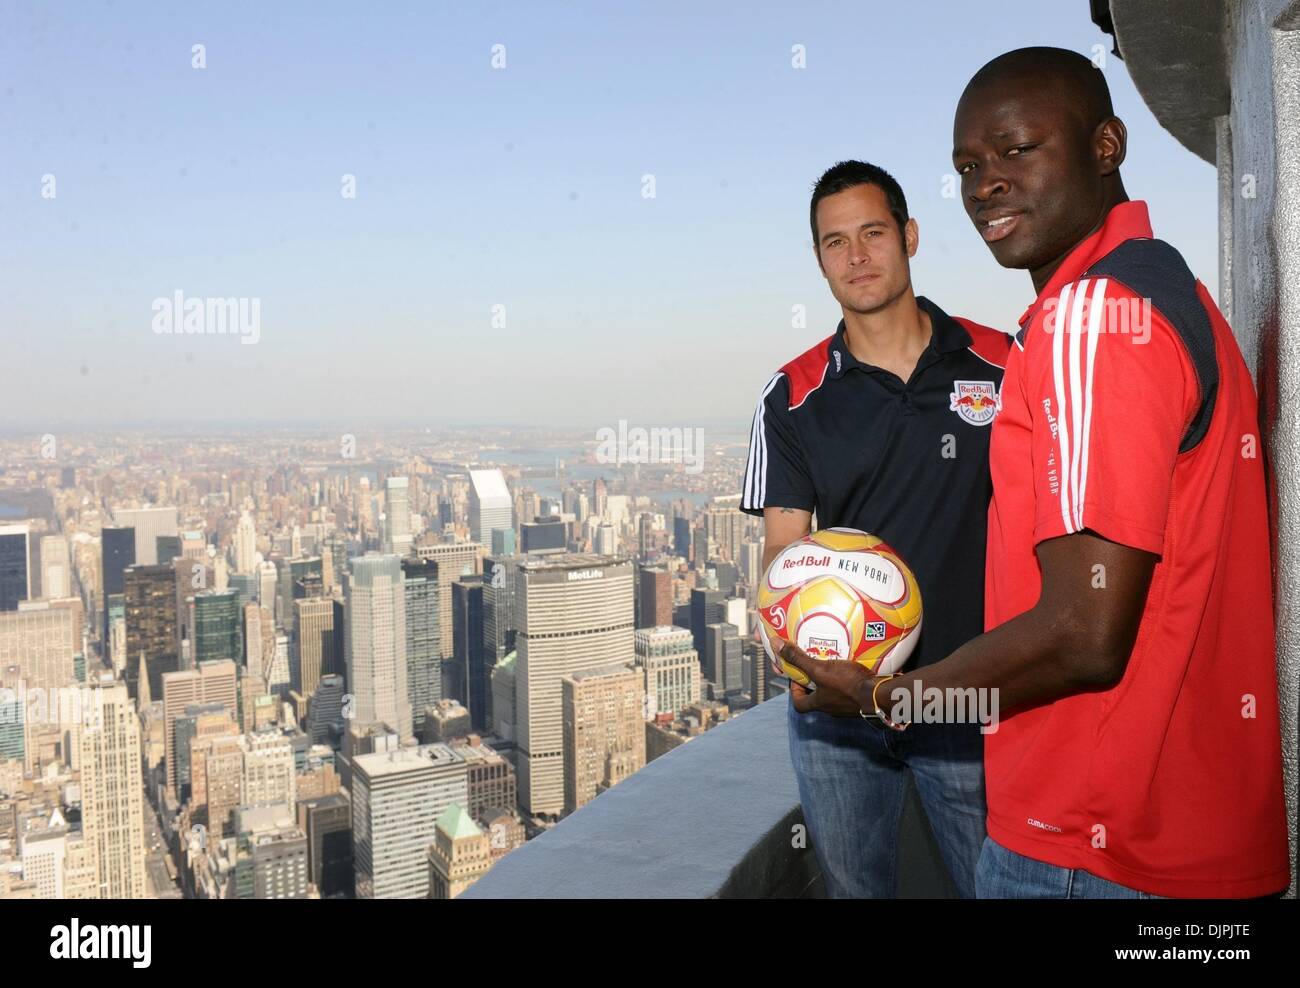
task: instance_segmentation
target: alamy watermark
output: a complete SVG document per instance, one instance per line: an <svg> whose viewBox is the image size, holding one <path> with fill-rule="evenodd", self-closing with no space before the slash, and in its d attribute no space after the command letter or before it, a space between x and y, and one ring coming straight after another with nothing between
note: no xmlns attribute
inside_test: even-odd
<svg viewBox="0 0 1300 988"><path fill-rule="evenodd" d="M979 723L982 735L996 733L999 725L999 692L998 688L952 687L924 687L919 679L914 679L909 686L898 686L888 691L888 700L894 705L888 709L888 717L896 723Z"/></svg>
<svg viewBox="0 0 1300 988"><path fill-rule="evenodd" d="M51 687L28 687L25 680L19 680L15 687L0 687L0 725L20 724L65 726L80 723L89 731L97 731L103 726L103 690L85 686Z"/></svg>
<svg viewBox="0 0 1300 988"><path fill-rule="evenodd" d="M597 443L596 460L603 464L683 464L687 474L700 474L704 466L704 429L699 427L693 429L676 427L629 428L627 420L619 419L618 428L603 427L596 432Z"/></svg>
<svg viewBox="0 0 1300 988"><path fill-rule="evenodd" d="M198 335L239 335L243 344L256 344L260 338L260 297L186 297L179 288L169 297L156 297L152 304L152 327L155 334Z"/></svg>
<svg viewBox="0 0 1300 988"><path fill-rule="evenodd" d="M1059 322L1067 333L1087 334L1095 317L1099 333L1132 335L1134 344L1145 344L1150 340L1152 306L1151 299L1142 297L1116 297L1106 296L1099 301L1090 293L1084 297L1070 296L1063 313L1058 312L1061 300L1058 295L1043 302L1044 328L1049 334L1055 332Z"/></svg>

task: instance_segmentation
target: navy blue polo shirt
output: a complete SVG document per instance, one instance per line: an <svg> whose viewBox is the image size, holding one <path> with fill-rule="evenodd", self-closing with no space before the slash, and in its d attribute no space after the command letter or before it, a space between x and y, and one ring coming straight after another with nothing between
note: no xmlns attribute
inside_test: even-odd
<svg viewBox="0 0 1300 988"><path fill-rule="evenodd" d="M1011 336L967 320L951 317L927 299L917 296L917 304L931 317L931 338L907 382L888 370L858 361L846 345L843 319L833 334L782 367L767 384L755 409L740 510L760 517L766 507L788 507L815 512L815 528L849 527L875 534L894 548L917 576L925 612L920 639L907 665L908 669L938 661L984 630L984 589L987 516L990 497L989 442Z"/></svg>

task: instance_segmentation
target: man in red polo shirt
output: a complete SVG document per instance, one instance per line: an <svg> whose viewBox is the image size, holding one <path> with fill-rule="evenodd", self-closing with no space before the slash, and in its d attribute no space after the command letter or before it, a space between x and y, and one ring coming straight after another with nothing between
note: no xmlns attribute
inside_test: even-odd
<svg viewBox="0 0 1300 988"><path fill-rule="evenodd" d="M816 680L848 693L898 730L925 715L912 699L970 689L996 691L1003 720L985 740L988 833L975 881L981 897L1253 897L1278 892L1290 881L1282 779L1266 496L1253 385L1229 326L1173 247L1154 239L1145 203L1128 199L1119 174L1127 143L1101 73L1076 53L1034 47L990 61L969 83L956 110L953 159L969 216L1001 265L1029 270L1039 297L1025 313L1007 367L990 452L993 483L986 574L986 633L924 670L877 679L855 664L818 661L789 646L782 654Z"/></svg>

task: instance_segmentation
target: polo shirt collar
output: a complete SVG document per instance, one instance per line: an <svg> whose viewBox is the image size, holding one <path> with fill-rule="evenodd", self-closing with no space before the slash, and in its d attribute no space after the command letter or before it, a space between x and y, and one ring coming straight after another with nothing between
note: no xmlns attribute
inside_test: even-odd
<svg viewBox="0 0 1300 988"><path fill-rule="evenodd" d="M1035 309L1047 298L1057 295L1068 284L1075 281L1095 263L1125 241L1137 238L1153 238L1147 203L1142 200L1130 200L1113 205L1098 230L1082 241L1070 252L1031 305L1027 307L1018 320L1022 328Z"/></svg>
<svg viewBox="0 0 1300 988"><path fill-rule="evenodd" d="M923 296L916 296L917 305L929 315L931 323L931 336L928 349L938 354L944 354L964 349L971 345L971 339L964 327L935 304ZM847 344L845 321L841 319L834 334L829 341L827 352L828 358L827 377L834 379L842 378L851 368L856 367L870 372L880 370L873 365L863 363L853 356Z"/></svg>

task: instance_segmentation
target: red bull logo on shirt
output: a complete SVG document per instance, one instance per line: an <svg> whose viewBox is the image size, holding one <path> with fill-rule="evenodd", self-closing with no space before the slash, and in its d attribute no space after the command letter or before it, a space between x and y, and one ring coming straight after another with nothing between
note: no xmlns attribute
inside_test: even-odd
<svg viewBox="0 0 1300 988"><path fill-rule="evenodd" d="M999 406L999 400L994 383L989 381L971 381L955 380L954 390L950 395L950 410L955 411L962 419L970 424L980 426L989 424L995 416Z"/></svg>

